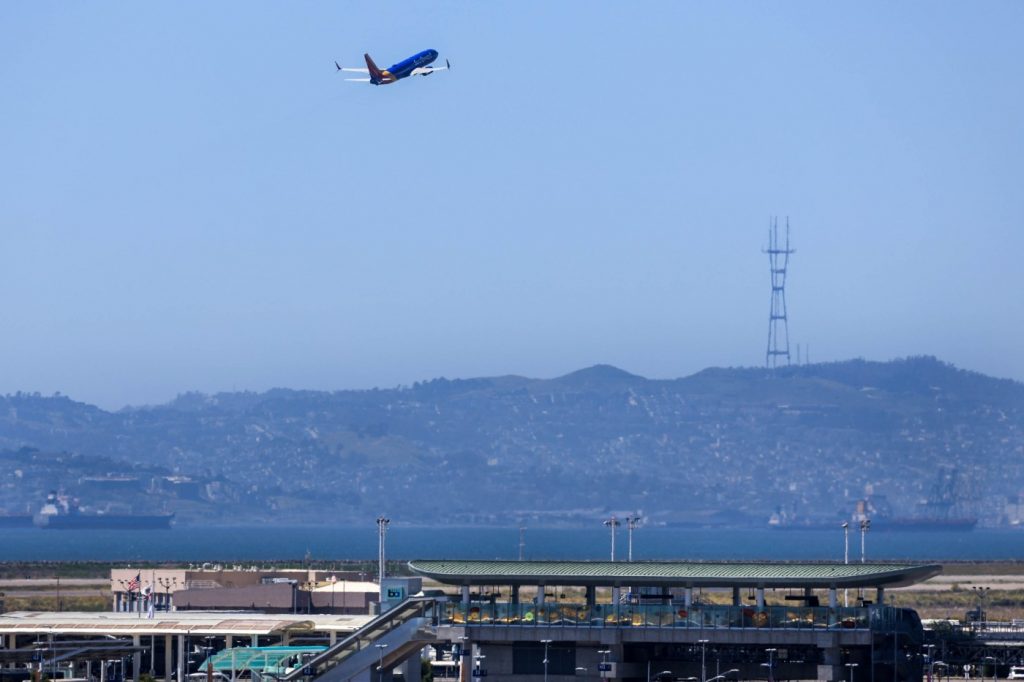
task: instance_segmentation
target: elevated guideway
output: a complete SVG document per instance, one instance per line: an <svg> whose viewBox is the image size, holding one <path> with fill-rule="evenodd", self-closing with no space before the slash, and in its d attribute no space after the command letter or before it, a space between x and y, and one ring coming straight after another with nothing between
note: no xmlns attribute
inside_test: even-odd
<svg viewBox="0 0 1024 682"><path fill-rule="evenodd" d="M382 671L392 670L415 655L417 659L416 679L418 679L418 655L422 647L435 641L433 624L437 616L437 602L431 597L411 597L375 618L358 630L308 661L304 667L277 678L283 682L296 682L310 675L319 682L346 682L350 680L370 682L372 673L382 662Z"/></svg>

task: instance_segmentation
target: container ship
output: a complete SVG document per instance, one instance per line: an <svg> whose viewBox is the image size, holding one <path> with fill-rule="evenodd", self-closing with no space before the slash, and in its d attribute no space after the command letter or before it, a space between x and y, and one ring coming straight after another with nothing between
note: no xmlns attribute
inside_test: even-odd
<svg viewBox="0 0 1024 682"><path fill-rule="evenodd" d="M165 530L170 528L174 517L174 513L156 514L86 513L79 508L77 501L56 492L50 492L39 512L32 517L33 524L39 528L63 530L94 529L127 530Z"/></svg>

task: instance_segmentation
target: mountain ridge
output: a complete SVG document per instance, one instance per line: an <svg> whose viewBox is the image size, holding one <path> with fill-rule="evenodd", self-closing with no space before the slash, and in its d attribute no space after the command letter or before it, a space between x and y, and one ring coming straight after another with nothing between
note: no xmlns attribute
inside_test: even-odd
<svg viewBox="0 0 1024 682"><path fill-rule="evenodd" d="M137 477L148 502L174 509L185 522L245 514L270 521L297 521L324 507L353 518L379 513L382 502L397 495L413 514L443 522L506 523L522 518L555 518L570 522L617 510L642 510L656 522L672 523L726 509L758 523L779 507L807 517L844 512L870 489L910 511L927 492L937 466L957 468L964 476L966 500L981 488L1007 501L1024 489L1024 383L969 372L927 356L884 362L858 360L766 370L755 368L711 368L676 379L649 379L609 365L596 365L550 379L505 376L455 380L440 378L391 389L323 391L277 388L262 392L185 393L164 404L108 411L61 396L18 394L0 397L0 450L74 453L76 470L63 471L40 454L28 480L0 480L11 493L8 508L19 508L44 488L64 487L73 492L120 462L120 468ZM970 511L997 523L1002 512L993 504Z"/></svg>

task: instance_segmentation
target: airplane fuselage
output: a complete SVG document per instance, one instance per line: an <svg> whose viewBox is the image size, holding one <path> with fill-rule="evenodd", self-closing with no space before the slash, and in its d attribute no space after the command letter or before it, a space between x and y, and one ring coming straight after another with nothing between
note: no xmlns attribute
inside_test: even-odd
<svg viewBox="0 0 1024 682"><path fill-rule="evenodd" d="M438 51L429 49L416 54L385 69L379 71L379 75L375 73L371 65L371 82L376 85L389 84L412 75L419 75L416 70L427 66L436 60L438 56Z"/></svg>

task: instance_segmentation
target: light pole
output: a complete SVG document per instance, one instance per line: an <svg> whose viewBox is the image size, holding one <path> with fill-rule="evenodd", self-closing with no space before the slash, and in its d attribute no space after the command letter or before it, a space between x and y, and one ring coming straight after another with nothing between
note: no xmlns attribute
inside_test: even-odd
<svg viewBox="0 0 1024 682"><path fill-rule="evenodd" d="M768 663L768 678L769 682L773 682L774 678L773 673L773 656L777 649L775 648L767 648L766 652L769 658Z"/></svg>
<svg viewBox="0 0 1024 682"><path fill-rule="evenodd" d="M379 657L378 678L379 682L383 682L383 663L384 651L389 645L385 643L380 644L375 645L379 652Z"/></svg>
<svg viewBox="0 0 1024 682"><path fill-rule="evenodd" d="M701 639L697 641L701 646L701 682L706 682L707 678L706 671L706 644L710 641L707 639Z"/></svg>
<svg viewBox="0 0 1024 682"><path fill-rule="evenodd" d="M610 527L611 533L611 561L615 562L616 529L621 523L613 514L609 520L604 521L603 524Z"/></svg>
<svg viewBox="0 0 1024 682"><path fill-rule="evenodd" d="M844 532L844 565L849 565L849 523L845 520L841 526ZM848 588L844 588L844 607L848 607Z"/></svg>
<svg viewBox="0 0 1024 682"><path fill-rule="evenodd" d="M386 573L385 552L385 537L390 520L382 515L375 520L378 526L379 542L379 555L378 559L379 565L379 588L380 592L379 597L381 612L382 614L385 600L385 591L384 582Z"/></svg>
<svg viewBox="0 0 1024 682"><path fill-rule="evenodd" d="M548 655L549 647L552 641L551 639L545 639L540 642L544 644L544 657L543 661L544 671L544 682L548 682L548 669L549 659Z"/></svg>
<svg viewBox="0 0 1024 682"><path fill-rule="evenodd" d="M846 663L845 665L849 670L849 682L853 682L854 668L858 666L858 663Z"/></svg>
<svg viewBox="0 0 1024 682"><path fill-rule="evenodd" d="M865 563L865 540L866 534L870 527L870 519L865 518L860 521L861 541L861 564Z"/></svg>
<svg viewBox="0 0 1024 682"><path fill-rule="evenodd" d="M633 561L633 531L638 525L641 519L639 516L627 516L626 518L628 534L628 561Z"/></svg>
<svg viewBox="0 0 1024 682"><path fill-rule="evenodd" d="M608 658L611 653L611 649L603 649L596 652L602 656L602 661L598 664L599 677L605 677L607 672L609 672L611 667Z"/></svg>
<svg viewBox="0 0 1024 682"><path fill-rule="evenodd" d="M486 657L485 655L481 654L477 654L474 658L475 665L473 671L473 678L480 679L484 676L483 661Z"/></svg>

